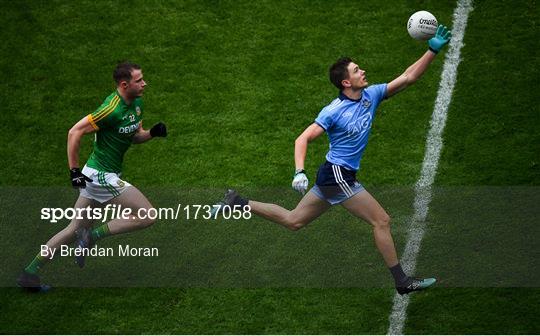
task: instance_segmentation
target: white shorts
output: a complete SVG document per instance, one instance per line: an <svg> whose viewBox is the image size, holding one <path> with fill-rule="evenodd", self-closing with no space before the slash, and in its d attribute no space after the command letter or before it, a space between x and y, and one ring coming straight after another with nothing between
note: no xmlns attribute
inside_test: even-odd
<svg viewBox="0 0 540 336"><path fill-rule="evenodd" d="M84 175L90 178L93 182L86 182L86 188L80 188L80 195L86 198L95 200L101 203L104 203L119 195L132 185L128 182L121 179L120 178L119 174L100 171L85 165L82 171Z"/></svg>

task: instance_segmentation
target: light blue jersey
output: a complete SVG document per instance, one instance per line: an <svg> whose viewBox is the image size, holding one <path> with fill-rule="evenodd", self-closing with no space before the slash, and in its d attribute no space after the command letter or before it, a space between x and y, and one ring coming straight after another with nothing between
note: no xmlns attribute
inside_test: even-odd
<svg viewBox="0 0 540 336"><path fill-rule="evenodd" d="M359 170L361 157L367 145L373 119L377 108L380 103L385 97L387 88L387 84L370 85L363 90L360 100L352 100L341 93L338 98L334 99L331 103L322 109L315 121L320 126L325 130L328 135L330 144L326 158L329 162L355 171Z"/></svg>

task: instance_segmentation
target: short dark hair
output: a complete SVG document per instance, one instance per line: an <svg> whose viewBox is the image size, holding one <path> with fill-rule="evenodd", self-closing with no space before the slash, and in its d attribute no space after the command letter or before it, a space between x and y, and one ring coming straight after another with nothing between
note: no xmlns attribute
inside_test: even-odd
<svg viewBox="0 0 540 336"><path fill-rule="evenodd" d="M128 61L119 61L113 73L113 78L117 85L119 85L121 81L129 81L132 79L131 72L135 69L140 70L141 68L138 64L132 63Z"/></svg>
<svg viewBox="0 0 540 336"><path fill-rule="evenodd" d="M330 80L339 90L343 90L344 88L341 82L345 79L349 79L348 66L352 61L352 59L348 57L339 58L330 68L329 73Z"/></svg>

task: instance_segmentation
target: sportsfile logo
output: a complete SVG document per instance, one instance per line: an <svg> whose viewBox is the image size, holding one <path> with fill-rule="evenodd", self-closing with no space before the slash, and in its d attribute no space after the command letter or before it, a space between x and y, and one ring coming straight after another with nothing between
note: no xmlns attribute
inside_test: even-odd
<svg viewBox="0 0 540 336"><path fill-rule="evenodd" d="M188 220L193 219L202 219L207 220L221 218L226 220L251 219L251 207L248 205L244 206L236 205L232 206L220 204L212 205L186 205L178 204L176 208L172 207L156 208L141 208L134 211L133 209L114 204L108 204L104 207L66 208L41 208L41 219L52 223L56 223L60 220L67 219L67 220L80 219L94 220L104 222L115 219L133 220L134 219L153 219L151 220L171 219L175 220L180 219Z"/></svg>

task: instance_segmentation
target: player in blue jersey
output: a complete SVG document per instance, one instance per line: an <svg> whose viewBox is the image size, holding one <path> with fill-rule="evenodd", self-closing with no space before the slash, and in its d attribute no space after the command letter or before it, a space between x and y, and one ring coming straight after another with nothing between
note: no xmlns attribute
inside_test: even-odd
<svg viewBox="0 0 540 336"><path fill-rule="evenodd" d="M433 278L422 279L412 277L405 274L399 262L390 229L390 217L377 201L356 179L356 173L360 167L360 160L365 149L376 109L382 100L389 98L416 82L426 70L441 49L449 42L451 35L446 27L439 26L435 36L428 41L429 49L401 75L387 84L369 85L364 71L351 58L342 58L330 67L330 80L340 91L339 96L321 111L315 121L295 140L295 161L296 169L292 183L293 188L305 195L294 210L290 211L277 205L248 200L242 197L235 190L228 190L225 195L224 203L228 205L249 205L253 213L293 230L298 230L314 220L333 205L340 204L351 213L372 225L376 245L394 278L397 291L402 295L427 288L437 281ZM307 194L308 182L304 166L308 143L325 133L329 136L330 148L325 162L320 166L314 187Z"/></svg>

